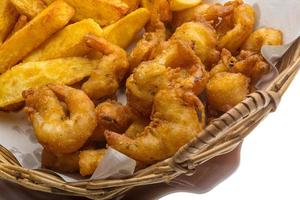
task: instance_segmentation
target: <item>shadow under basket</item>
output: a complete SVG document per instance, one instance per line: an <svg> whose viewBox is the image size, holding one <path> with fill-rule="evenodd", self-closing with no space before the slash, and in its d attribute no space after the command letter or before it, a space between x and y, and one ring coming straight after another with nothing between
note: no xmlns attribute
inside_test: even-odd
<svg viewBox="0 0 300 200"><path fill-rule="evenodd" d="M120 196L134 187L139 186L168 182L182 174L193 175L196 167L217 156L225 154L235 149L252 130L270 113L276 110L281 98L294 78L300 66L300 39L298 39L282 58L277 67L280 74L266 89L257 91L251 94L242 102L214 121L194 139L184 146L172 157L142 170L138 171L131 177L124 179L86 181L74 183L67 183L59 177L49 173L35 170L26 169L21 167L15 157L6 149L0 146L0 178L12 182L16 183L26 188L39 191L62 195L86 197L92 199L111 199Z"/></svg>

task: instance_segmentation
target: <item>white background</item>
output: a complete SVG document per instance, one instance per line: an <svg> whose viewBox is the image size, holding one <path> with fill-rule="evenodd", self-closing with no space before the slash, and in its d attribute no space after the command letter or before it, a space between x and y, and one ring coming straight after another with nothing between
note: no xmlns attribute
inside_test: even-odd
<svg viewBox="0 0 300 200"><path fill-rule="evenodd" d="M287 92L284 96L278 110L274 113L268 116L246 139L243 144L241 154L241 162L239 167L236 172L209 192L204 194L182 193L173 193L165 196L160 200L197 200L199 199L204 200L227 199L234 200L273 199L300 200L300 158L299 154L300 150L300 132L299 128L300 122L299 117L300 109L299 105L300 101L300 75L298 75ZM15 200L20 199L25 200L48 199L57 199L57 196L32 192L15 186L11 184L0 182L0 200ZM61 200L68 199L72 199L59 197Z"/></svg>

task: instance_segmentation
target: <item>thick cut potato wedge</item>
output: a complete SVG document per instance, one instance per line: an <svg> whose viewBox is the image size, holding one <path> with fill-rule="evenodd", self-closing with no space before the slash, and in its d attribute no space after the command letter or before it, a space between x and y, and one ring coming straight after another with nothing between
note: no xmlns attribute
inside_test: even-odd
<svg viewBox="0 0 300 200"><path fill-rule="evenodd" d="M131 12L135 10L139 7L141 0L121 0L128 5L129 9L128 13L129 12Z"/></svg>
<svg viewBox="0 0 300 200"><path fill-rule="evenodd" d="M1 45L4 41L6 37L13 28L18 18L18 13L17 11L11 3L10 0L0 0L0 43Z"/></svg>
<svg viewBox="0 0 300 200"><path fill-rule="evenodd" d="M172 11L179 11L199 5L202 1L203 0L170 0L170 6Z"/></svg>
<svg viewBox="0 0 300 200"><path fill-rule="evenodd" d="M19 62L33 50L36 48L52 35L67 24L74 14L74 9L67 4L63 1L58 0L52 4L32 20L24 27L20 30L16 32L13 36L4 42L0 49L0 73L4 72L11 67Z"/></svg>
<svg viewBox="0 0 300 200"><path fill-rule="evenodd" d="M27 16L25 15L20 15L15 25L14 26L14 27L7 37L6 39L10 38L11 36L19 30L23 28L28 22L29 20Z"/></svg>
<svg viewBox="0 0 300 200"><path fill-rule="evenodd" d="M129 45L133 40L139 31L143 30L142 29L148 21L150 17L150 12L145 8L139 8L126 16L115 23L108 26L103 29L103 37L109 41L123 48L127 48Z"/></svg>
<svg viewBox="0 0 300 200"><path fill-rule="evenodd" d="M57 33L53 36L45 43L29 55L23 62L38 61L58 58L69 57L81 56L85 55L89 53L90 49L85 43L84 39L87 34L92 34L97 36L101 36L103 31L99 25L92 19L86 19L79 22L69 25L62 30Z"/></svg>
<svg viewBox="0 0 300 200"><path fill-rule="evenodd" d="M46 6L42 1L43 0L10 0L15 7L19 13L25 15L31 19L35 17L37 15L43 10L47 7Z"/></svg>
<svg viewBox="0 0 300 200"><path fill-rule="evenodd" d="M0 109L5 107L19 103L23 101L22 92L30 88L35 88L44 85L48 83L69 84L73 84L77 82L90 75L90 74L97 66L99 62L98 60L91 60L84 58L77 57L73 57L74 58L55 59L47 61L33 62L23 63L16 66L0 76Z"/></svg>
<svg viewBox="0 0 300 200"><path fill-rule="evenodd" d="M108 25L113 23L118 20L122 17L128 12L129 8L126 4L120 0L65 0L65 2L75 8L76 12L75 16L73 18L74 21L79 21L83 19L89 18L93 18L94 20L102 26ZM54 0L44 0L44 2L48 4L48 5L52 3Z"/></svg>

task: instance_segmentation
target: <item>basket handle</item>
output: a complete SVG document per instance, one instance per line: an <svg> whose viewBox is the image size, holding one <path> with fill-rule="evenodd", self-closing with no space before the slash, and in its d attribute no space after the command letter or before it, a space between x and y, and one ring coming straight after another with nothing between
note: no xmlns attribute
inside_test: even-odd
<svg viewBox="0 0 300 200"><path fill-rule="evenodd" d="M258 112L265 108L270 106L273 108L272 111L275 111L280 101L280 95L272 91L257 91L251 94L243 101L223 115L219 118L215 120L200 133L190 142L181 148L170 160L169 164L172 168L178 172L183 173L189 175L193 174L196 167L196 165L192 158L198 155L206 150L210 146L217 143L219 140L225 136L228 130L243 119L253 115Z"/></svg>

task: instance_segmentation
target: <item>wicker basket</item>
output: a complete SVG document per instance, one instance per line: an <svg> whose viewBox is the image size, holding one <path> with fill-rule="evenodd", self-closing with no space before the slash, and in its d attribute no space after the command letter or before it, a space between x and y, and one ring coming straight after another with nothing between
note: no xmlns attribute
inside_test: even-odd
<svg viewBox="0 0 300 200"><path fill-rule="evenodd" d="M216 156L224 154L229 152L236 148L241 141L271 112L275 111L282 96L295 76L300 66L300 38L295 43L283 57L281 61L277 66L280 74L266 90L253 93L242 102L219 118L212 122L207 128L188 144L181 148L173 157L163 161L137 172L130 178L118 180L101 180L72 183L67 183L55 175L43 171L31 170L22 168L12 154L4 148L0 146L0 178L16 183L30 189L45 192L63 195L78 196L83 196L92 199L110 199L116 197L137 186L168 182L181 174L192 175L196 167Z"/></svg>

